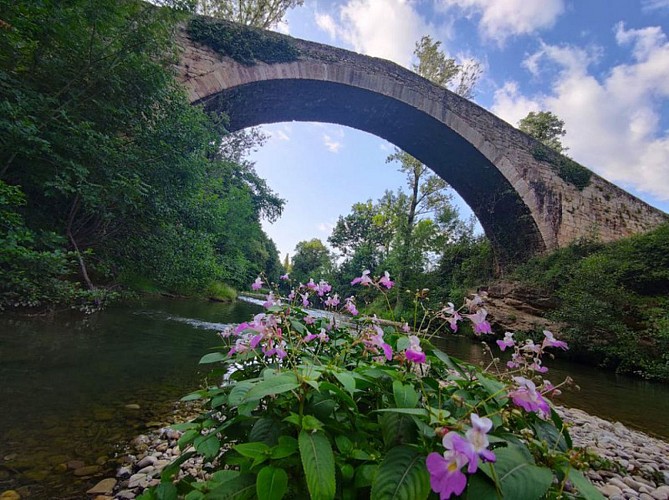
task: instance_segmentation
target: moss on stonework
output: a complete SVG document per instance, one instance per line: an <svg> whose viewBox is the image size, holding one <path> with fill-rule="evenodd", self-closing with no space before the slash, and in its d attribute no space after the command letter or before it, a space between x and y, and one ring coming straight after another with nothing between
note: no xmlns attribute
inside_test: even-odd
<svg viewBox="0 0 669 500"><path fill-rule="evenodd" d="M589 184L592 176L592 172L572 159L556 153L543 146L538 146L533 149L532 154L535 159L549 164L561 179L571 184L581 191Z"/></svg>
<svg viewBox="0 0 669 500"><path fill-rule="evenodd" d="M275 33L217 19L201 17L193 17L189 23L188 28L188 33L192 40L207 46L222 55L227 56L242 64L250 66L260 61L270 64L295 61L300 53L288 37Z"/></svg>

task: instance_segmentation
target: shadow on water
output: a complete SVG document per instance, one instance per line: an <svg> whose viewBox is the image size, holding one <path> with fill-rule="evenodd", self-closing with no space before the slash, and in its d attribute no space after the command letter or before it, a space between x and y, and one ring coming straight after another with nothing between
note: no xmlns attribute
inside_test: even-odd
<svg viewBox="0 0 669 500"><path fill-rule="evenodd" d="M0 492L15 487L27 498L86 498L85 491L102 477L112 477L117 465L118 444L129 441L170 411L175 401L201 384L204 372L196 365L200 357L220 341L216 334L228 324L244 321L262 309L258 305L245 302L226 304L189 300L148 299L137 303L120 304L90 317L63 314L52 318L26 318L7 315L0 317ZM581 387L581 392L567 392L556 402L580 408L604 418L618 421L668 439L669 386L618 376L590 367L555 360L548 362L550 379L556 383L569 374ZM442 349L454 356L475 363L485 360L482 346L462 337L440 339ZM83 466L91 467L92 476L74 474Z"/></svg>

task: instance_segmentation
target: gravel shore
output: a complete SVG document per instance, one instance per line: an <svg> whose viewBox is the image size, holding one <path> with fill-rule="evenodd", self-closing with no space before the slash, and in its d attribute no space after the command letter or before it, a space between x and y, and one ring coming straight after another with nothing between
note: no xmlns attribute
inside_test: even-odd
<svg viewBox="0 0 669 500"><path fill-rule="evenodd" d="M618 422L613 423L573 408L557 407L558 411L569 424L574 446L584 448L603 459L585 473L604 496L613 500L633 499L650 500L669 500L669 443L626 427ZM136 498L145 488L158 484L161 470L181 454L177 442L181 433L170 428L171 424L186 421L194 416L196 411L193 406L179 403L165 425L148 433L137 436L126 448L119 460L121 464L114 477L101 478L99 482L87 492L88 498L96 500L130 500ZM182 464L181 473L204 479L206 475L201 458L193 458ZM21 498L12 491L5 491L0 496L0 500L17 500Z"/></svg>

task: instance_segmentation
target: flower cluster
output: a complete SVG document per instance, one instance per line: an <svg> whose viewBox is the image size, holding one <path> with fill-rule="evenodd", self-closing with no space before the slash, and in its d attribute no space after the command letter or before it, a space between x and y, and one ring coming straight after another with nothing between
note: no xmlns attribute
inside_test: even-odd
<svg viewBox="0 0 669 500"><path fill-rule="evenodd" d="M495 454L488 449L489 443L487 435L493 425L492 421L486 417L481 418L478 414L472 413L470 417L472 426L463 437L455 431L448 432L442 439L442 443L446 451L442 454L434 452L430 453L425 461L430 477L430 483L433 490L440 494L440 499L448 499L452 494L460 495L466 486L467 478L461 469L467 464L467 473L472 474L478 471L479 459L488 462L495 462Z"/></svg>
<svg viewBox="0 0 669 500"><path fill-rule="evenodd" d="M243 353L260 348L262 353L266 358L270 358L274 356L279 359L285 358L286 354L286 343L283 337L282 330L280 326L281 318L271 314L260 313L255 315L252 322L246 322L242 323L230 333L235 337L235 342L228 352L229 357L234 355Z"/></svg>
<svg viewBox="0 0 669 500"><path fill-rule="evenodd" d="M492 333L491 326L487 319L488 311L483 307L486 294L486 292L480 292L473 295L473 299L467 299L463 307L468 310L468 314L460 314L460 310L456 310L454 304L450 302L439 312L438 317L448 322L451 329L454 333L458 331L458 322L465 318L469 319L472 323L474 332L476 335Z"/></svg>

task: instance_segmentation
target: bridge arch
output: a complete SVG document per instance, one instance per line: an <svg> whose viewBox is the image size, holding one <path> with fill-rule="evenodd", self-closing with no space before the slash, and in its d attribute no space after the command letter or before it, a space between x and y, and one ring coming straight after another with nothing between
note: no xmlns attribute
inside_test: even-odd
<svg viewBox="0 0 669 500"><path fill-rule="evenodd" d="M208 110L228 113L230 120L229 129L233 131L256 125L290 121L326 122L344 125L370 133L387 140L417 158L450 184L473 210L491 243L500 266L561 246L594 231L605 241L648 229L665 220L665 215L588 171L587 185L577 186L561 177L559 155L542 153L538 143L477 105L446 90L391 62L284 36L298 54L293 61L275 63L242 63L190 40L184 31L181 36L182 54L178 69L181 81L187 86L192 103L204 105ZM603 217L600 205L611 199L612 194L619 200L617 213ZM282 35L272 34L273 40Z"/></svg>

